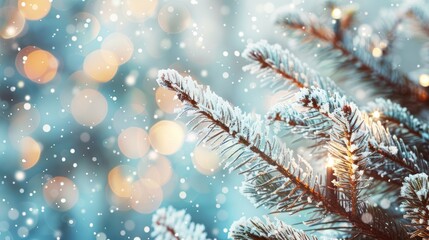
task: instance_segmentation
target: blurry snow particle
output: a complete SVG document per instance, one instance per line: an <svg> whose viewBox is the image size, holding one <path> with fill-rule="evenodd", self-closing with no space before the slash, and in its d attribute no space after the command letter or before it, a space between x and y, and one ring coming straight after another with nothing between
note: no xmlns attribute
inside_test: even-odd
<svg viewBox="0 0 429 240"><path fill-rule="evenodd" d="M46 131L46 133L51 131L51 126L48 124L44 124L42 128L45 133Z"/></svg>
<svg viewBox="0 0 429 240"><path fill-rule="evenodd" d="M106 240L107 238L106 234L102 232L98 233L96 236L96 240Z"/></svg>
<svg viewBox="0 0 429 240"><path fill-rule="evenodd" d="M131 231L135 229L135 225L134 221L130 220L127 220L124 225L126 230Z"/></svg>
<svg viewBox="0 0 429 240"><path fill-rule="evenodd" d="M337 8L334 8L331 13L331 17L334 19L341 19L342 15L342 13L341 9Z"/></svg>
<svg viewBox="0 0 429 240"><path fill-rule="evenodd" d="M179 197L182 199L185 199L187 195L186 192L182 191L179 193Z"/></svg>
<svg viewBox="0 0 429 240"><path fill-rule="evenodd" d="M224 80L225 79L229 78L229 73L227 72L223 72L222 77L223 75Z"/></svg>
<svg viewBox="0 0 429 240"><path fill-rule="evenodd" d="M150 232L150 227L149 226L145 226L144 229L145 234L146 233ZM136 238L140 239L141 238L137 237L133 239L136 240Z"/></svg>
<svg viewBox="0 0 429 240"><path fill-rule="evenodd" d="M31 108L31 104L29 103L25 103L24 106L25 111L26 110L30 110Z"/></svg>
<svg viewBox="0 0 429 240"><path fill-rule="evenodd" d="M111 22L117 22L118 19L118 15L116 14L111 14L109 18Z"/></svg>
<svg viewBox="0 0 429 240"><path fill-rule="evenodd" d="M86 132L83 132L82 134L81 132L80 139L82 142L88 142L90 139L90 134Z"/></svg>
<svg viewBox="0 0 429 240"><path fill-rule="evenodd" d="M75 149L73 148L71 148L70 151L71 154L74 154L75 153Z"/></svg>
<svg viewBox="0 0 429 240"><path fill-rule="evenodd" d="M126 232L125 230L121 230L120 233L121 236L125 236Z"/></svg>
<svg viewBox="0 0 429 240"><path fill-rule="evenodd" d="M181 178L180 181L180 183L183 183L181 184L185 183L185 179L183 178Z"/></svg>
<svg viewBox="0 0 429 240"><path fill-rule="evenodd" d="M132 240L141 240L141 238L139 237L134 237L134 239ZM145 226L145 228L146 228L146 227ZM146 233L147 233L147 232L146 231Z"/></svg>
<svg viewBox="0 0 429 240"><path fill-rule="evenodd" d="M201 73L202 78L203 77L207 77L208 75L208 71L206 70L202 70Z"/></svg>
<svg viewBox="0 0 429 240"><path fill-rule="evenodd" d="M22 181L24 180L26 176L25 177L25 172L21 171L17 171L16 173L15 171L15 179L18 181Z"/></svg>
<svg viewBox="0 0 429 240"><path fill-rule="evenodd" d="M26 221L26 223L28 226L32 226L34 224L34 220L32 218L28 218Z"/></svg>
<svg viewBox="0 0 429 240"><path fill-rule="evenodd" d="M237 57L241 56L240 55L240 52L238 51L234 51L234 55Z"/></svg>
<svg viewBox="0 0 429 240"><path fill-rule="evenodd" d="M20 88L23 88L25 84L24 85L24 81L19 81L17 85L19 89Z"/></svg>
<svg viewBox="0 0 429 240"><path fill-rule="evenodd" d="M72 36L71 39L73 42L77 41L77 37L76 36Z"/></svg>
<svg viewBox="0 0 429 240"><path fill-rule="evenodd" d="M387 198L383 198L380 202L380 206L384 209L388 209L390 207L391 203Z"/></svg>
<svg viewBox="0 0 429 240"><path fill-rule="evenodd" d="M8 212L8 216L10 220L14 220L18 219L19 215L19 211L13 208L11 208Z"/></svg>
<svg viewBox="0 0 429 240"><path fill-rule="evenodd" d="M29 232L28 228L24 227L20 227L17 232L19 236L19 237L23 238L27 237Z"/></svg>
<svg viewBox="0 0 429 240"><path fill-rule="evenodd" d="M230 54L226 51L223 51L223 56L226 57Z"/></svg>
<svg viewBox="0 0 429 240"><path fill-rule="evenodd" d="M361 218L364 223L368 224L372 223L373 219L373 218L372 214L371 214L367 212L365 213L363 213Z"/></svg>
<svg viewBox="0 0 429 240"><path fill-rule="evenodd" d="M76 168L78 166L77 163L73 163L73 167Z"/></svg>
<svg viewBox="0 0 429 240"><path fill-rule="evenodd" d="M71 219L67 222L71 225L74 224L74 220L72 219Z"/></svg>
<svg viewBox="0 0 429 240"><path fill-rule="evenodd" d="M222 193L226 194L227 192L228 194L229 189L228 191L228 187L223 187L222 189Z"/></svg>
<svg viewBox="0 0 429 240"><path fill-rule="evenodd" d="M16 89L17 88L13 86L11 87L10 88L11 92L14 92Z"/></svg>

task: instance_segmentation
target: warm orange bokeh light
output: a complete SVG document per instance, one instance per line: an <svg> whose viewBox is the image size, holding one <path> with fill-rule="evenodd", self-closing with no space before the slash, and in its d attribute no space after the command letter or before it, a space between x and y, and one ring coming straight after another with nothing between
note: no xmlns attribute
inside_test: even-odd
<svg viewBox="0 0 429 240"><path fill-rule="evenodd" d="M39 160L41 153L42 149L40 144L32 138L30 137L26 137L22 139L21 138L20 145L21 159L20 163L22 168L25 170L29 169L36 165Z"/></svg>
<svg viewBox="0 0 429 240"><path fill-rule="evenodd" d="M144 214L148 214L154 211L160 206L163 199L163 192L160 186L154 181L150 179L143 178L133 183L133 190L132 195L130 198L131 203L131 207L136 211Z"/></svg>
<svg viewBox="0 0 429 240"><path fill-rule="evenodd" d="M20 11L25 17L26 19L31 20L37 20L41 19L46 16L49 12L51 8L51 1L49 0L18 0L18 7Z"/></svg>
<svg viewBox="0 0 429 240"><path fill-rule="evenodd" d="M98 82L107 82L111 80L115 75L118 69L119 63L116 56L113 52L106 50L95 50L86 56L84 61L83 68L85 73Z"/></svg>
<svg viewBox="0 0 429 240"><path fill-rule="evenodd" d="M167 113L174 113L174 110L183 106L182 102L176 97L176 93L173 91L166 89L162 87L158 87L156 90L155 95L156 102L159 108L163 111Z"/></svg>
<svg viewBox="0 0 429 240"><path fill-rule="evenodd" d="M220 159L217 153L204 146L198 146L194 149L193 154L192 162L195 164L194 165L198 171L199 172L205 175L212 175L219 169L220 165Z"/></svg>
<svg viewBox="0 0 429 240"><path fill-rule="evenodd" d="M134 181L133 169L131 167L124 165L114 167L109 173L108 176L108 182L109 186L113 193L119 197L130 197L132 193L132 185Z"/></svg>
<svg viewBox="0 0 429 240"><path fill-rule="evenodd" d="M25 18L17 8L10 7L6 7L4 8L0 8L0 36L5 39L8 39L13 38L17 36L21 33L24 28L25 24Z"/></svg>
<svg viewBox="0 0 429 240"><path fill-rule="evenodd" d="M135 127L131 127L124 130L119 134L118 139L118 144L119 148L123 154L129 158L134 159L143 157L148 151L150 146L148 136L145 130L141 128Z"/></svg>
<svg viewBox="0 0 429 240"><path fill-rule="evenodd" d="M113 33L108 36L107 36L103 42L101 47L102 49L107 51L113 53L116 58L118 64L123 64L127 62L132 56L134 49L133 43L131 41L127 36L121 33Z"/></svg>
<svg viewBox="0 0 429 240"><path fill-rule="evenodd" d="M27 55L27 59L24 64L24 71L27 77L31 80L37 83L43 84L48 82L52 80L55 76L57 72L58 64L58 60L50 53L44 50L35 50Z"/></svg>
<svg viewBox="0 0 429 240"><path fill-rule="evenodd" d="M159 153L166 155L170 155L175 153L182 147L184 140L185 135L183 127L173 121L163 120L158 122L152 126L149 132L150 141L153 148Z"/></svg>
<svg viewBox="0 0 429 240"><path fill-rule="evenodd" d="M48 180L43 187L43 192L46 202L53 208L60 211L66 211L72 208L77 202L79 198L79 193L77 188L73 181L68 178L60 176L58 176Z"/></svg>
<svg viewBox="0 0 429 240"><path fill-rule="evenodd" d="M158 0L126 0L124 5L125 9L125 13L131 20L139 22L144 20L153 15L156 9L157 4Z"/></svg>

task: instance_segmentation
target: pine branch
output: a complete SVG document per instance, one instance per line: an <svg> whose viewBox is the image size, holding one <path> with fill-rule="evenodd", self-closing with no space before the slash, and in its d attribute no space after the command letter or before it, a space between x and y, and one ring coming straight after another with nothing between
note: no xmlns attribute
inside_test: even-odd
<svg viewBox="0 0 429 240"><path fill-rule="evenodd" d="M244 58L252 62L242 69L246 71L249 71L253 74L257 74L262 79L262 83L270 83L275 89L288 89L294 87L300 88L314 86L330 92L342 92L331 79L322 76L304 64L291 53L277 44L273 45L268 44L265 40L263 40L253 44L249 44L242 54Z"/></svg>
<svg viewBox="0 0 429 240"><path fill-rule="evenodd" d="M421 1L414 1L408 7L408 11L406 12L406 16L412 19L416 22L418 27L421 31L421 33L429 37L429 13L428 9L429 5L428 6L427 2Z"/></svg>
<svg viewBox="0 0 429 240"><path fill-rule="evenodd" d="M269 218L265 216L265 222L260 219L256 217L251 218L247 219L244 217L233 223L230 228L228 237L237 240L245 240L249 239L256 240L316 240L318 239L314 236L309 236L302 231L295 229L281 221L277 219L273 222Z"/></svg>
<svg viewBox="0 0 429 240"><path fill-rule="evenodd" d="M318 142L317 146L318 145L324 145L330 138L329 131L332 126L331 122L329 121L322 115L317 111L298 112L290 103L282 102L272 107L266 115L266 119L268 120L270 124L280 123L282 124L277 124L275 131L278 132L284 130L289 131L302 137L306 139L310 139Z"/></svg>
<svg viewBox="0 0 429 240"><path fill-rule="evenodd" d="M365 223L361 218L352 215L337 204L325 198L321 190L316 176L307 162L298 156L298 161L294 158L292 152L274 138L270 138L260 122L248 115L243 114L239 108L235 108L213 93L209 88L204 89L188 77L184 78L172 70L164 70L159 72L157 81L160 85L176 92L179 98L185 105L182 113L190 112L197 117L190 122L207 123L200 131L206 140L214 144L214 148L219 148L222 155L228 159L226 166L235 169L240 169L246 180L242 189L257 204L283 211L291 212L304 210L308 208L317 208L323 213L331 213L349 221L361 234L380 239L402 239L403 229L392 220L388 221L386 227L381 229L375 228L370 224ZM221 136L222 140L216 144L213 138L220 139L216 136ZM381 216L374 216L375 220ZM283 197L280 202L279 196ZM234 149L232 153L228 151Z"/></svg>
<svg viewBox="0 0 429 240"><path fill-rule="evenodd" d="M376 60L369 52L369 41L361 39L357 36L353 36L351 32L346 31L342 34L342 38L338 39L332 30L324 25L314 15L306 15L297 11L286 10L278 14L276 20L276 24L283 26L291 30L298 35L302 37L307 41L320 41L324 43L331 49L340 53L344 57L337 56L336 60L341 60L341 64L337 67L347 67L356 71L376 78L378 84L382 83L391 89L395 89L396 97L400 98L403 94L408 96L413 96L418 100L425 102L429 100L429 95L428 91L414 82L398 69L394 68L390 62L386 60L382 62ZM355 44L358 41L360 45Z"/></svg>
<svg viewBox="0 0 429 240"><path fill-rule="evenodd" d="M428 124L424 123L414 116L405 108L396 103L394 103L389 100L379 98L374 101L368 104L365 110L375 118L379 119L384 127L389 129L390 132L403 140L408 146L412 146L416 145L420 148L427 148L429 141L429 128ZM376 116L373 114L376 113Z"/></svg>
<svg viewBox="0 0 429 240"><path fill-rule="evenodd" d="M204 240L208 239L206 234L204 225L198 224L191 222L191 218L189 214L186 214L185 210L176 211L173 207L169 206L168 208L161 208L157 210L152 219L153 231L150 236L156 240L175 239Z"/></svg>
<svg viewBox="0 0 429 240"><path fill-rule="evenodd" d="M404 184L401 190L401 196L403 200L401 207L405 210L404 218L411 220L411 225L414 231L411 234L411 238L418 237L425 239L429 238L429 184L428 175L424 173L419 174L411 175L405 178Z"/></svg>
<svg viewBox="0 0 429 240"><path fill-rule="evenodd" d="M369 119L366 115L362 113L361 116L367 126L370 136L369 140L367 141L369 149L373 152L377 154L376 157L371 159L376 161L368 165L369 170L376 170L382 177L387 174L391 174L392 178L390 182L401 186L400 176L404 173L397 173L397 171L407 171L408 174L412 174L424 171L427 171L427 164L419 152L414 148L408 148L403 144L402 140L398 140L396 137L392 137L381 125L369 120ZM331 119L334 120L332 114L335 110L351 104L343 97L341 97L337 94L330 95L324 90L312 88L313 89L302 89L297 95L298 103L302 104L302 106L317 110L322 114ZM381 156L381 160L388 159L393 164L378 164L378 160Z"/></svg>

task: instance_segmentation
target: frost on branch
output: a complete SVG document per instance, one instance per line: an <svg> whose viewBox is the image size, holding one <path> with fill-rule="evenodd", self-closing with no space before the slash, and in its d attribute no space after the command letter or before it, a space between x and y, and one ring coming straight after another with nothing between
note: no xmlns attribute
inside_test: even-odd
<svg viewBox="0 0 429 240"><path fill-rule="evenodd" d="M202 141L208 141L214 149L217 149L226 160L226 167L240 171L245 179L240 190L257 206L264 206L277 212L285 212L294 213L306 210L315 213L307 223L325 227L319 229L327 230L331 228L340 229L348 234L359 235L382 239L402 239L405 233L404 228L379 208L371 207L364 203L360 204L356 212L352 214L349 206L326 197L325 187L321 185L319 178L313 171L309 163L300 156L296 155L276 138L270 136L268 130L258 118L244 113L238 108L233 106L216 95L208 88L204 88L189 77L182 77L174 70L164 70L159 72L159 76L157 80L160 85L176 92L179 99L186 104L181 115L188 113L193 117L188 124L202 136ZM324 110L328 114L335 109L340 102L336 101L329 101ZM371 221L364 221L363 214L371 214ZM336 221L346 222L344 226L335 226ZM307 89L303 94L307 94L311 92ZM324 92L318 92L319 96Z"/></svg>
<svg viewBox="0 0 429 240"><path fill-rule="evenodd" d="M387 99L378 98L374 102L370 102L367 106L366 111L371 114L377 112L379 116L377 117L385 127L389 129L390 132L398 137L402 138L407 145L412 146L414 145L419 147L428 148L429 138L429 128L428 124L423 122L414 116L405 108Z"/></svg>
<svg viewBox="0 0 429 240"><path fill-rule="evenodd" d="M198 224L193 223L189 214L186 213L185 210L176 210L170 206L167 208L161 208L154 214L152 219L153 231L150 236L157 240L174 240L179 239L200 240L204 240L208 239L206 234L204 225Z"/></svg>
<svg viewBox="0 0 429 240"><path fill-rule="evenodd" d="M317 240L316 237L307 235L303 231L297 230L277 219L272 221L267 217L263 217L265 218L265 222L260 219L256 217L245 219L247 218L243 217L232 224L230 228L229 234L229 238L240 240L245 240L249 239L262 240L264 239L269 240Z"/></svg>
<svg viewBox="0 0 429 240"><path fill-rule="evenodd" d="M317 87L332 92L342 92L331 79L320 75L298 59L291 53L277 44L273 45L268 44L264 39L256 43L249 44L242 54L244 58L252 62L243 68L245 71L249 71L252 73L257 73L262 80L262 83L269 84L276 89L287 89L294 86L300 88L312 86Z"/></svg>
<svg viewBox="0 0 429 240"><path fill-rule="evenodd" d="M411 237L420 237L425 239L429 239L429 184L428 175L424 173L407 176L401 189L401 196L403 199L401 206L405 211L404 219L405 217L411 221L411 225L414 231L411 233Z"/></svg>
<svg viewBox="0 0 429 240"><path fill-rule="evenodd" d="M403 101L411 106L415 105L414 101L410 101L410 96L417 100L424 102L429 100L429 91L415 83L404 73L397 68L387 59L380 61L374 58L371 52L373 48L371 40L362 37L349 30L344 30L341 35L341 38L336 37L333 30L328 26L332 23L324 23L315 16L311 14L306 14L297 10L285 9L287 10L279 10L275 19L276 24L286 28L296 35L306 40L305 42L315 42L323 44L323 47L315 48L320 53L321 57L332 59L337 63L336 68L342 71L348 69L354 73L349 75L349 80L359 81L363 78L370 79L374 79L373 84L382 88L395 89L395 91L391 90L387 92L393 97Z"/></svg>

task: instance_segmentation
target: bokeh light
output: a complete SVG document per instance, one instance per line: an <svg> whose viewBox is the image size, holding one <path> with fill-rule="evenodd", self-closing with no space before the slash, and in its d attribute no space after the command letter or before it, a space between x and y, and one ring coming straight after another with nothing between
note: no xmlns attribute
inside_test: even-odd
<svg viewBox="0 0 429 240"><path fill-rule="evenodd" d="M89 13L85 12L80 12L75 15L73 19L74 20L73 24L68 25L67 28L68 33L72 35L72 41L76 41L80 43L88 43L96 38L100 32L101 26L97 18L93 15Z"/></svg>
<svg viewBox="0 0 429 240"><path fill-rule="evenodd" d="M119 197L125 198L126 197L130 197L132 193L132 185L135 179L135 176L136 170L129 166L125 165L119 165L110 170L110 171L108 175L108 183L110 188L114 194L115 194Z"/></svg>
<svg viewBox="0 0 429 240"><path fill-rule="evenodd" d="M127 62L132 56L134 49L133 43L131 41L127 36L121 33L112 33L104 39L101 48L113 54L116 58L117 63L119 64L123 64Z"/></svg>
<svg viewBox="0 0 429 240"><path fill-rule="evenodd" d="M170 155L178 151L182 147L184 140L185 135L183 127L176 122L165 120L163 120L158 122L152 126L149 132L150 142L153 148L159 153L166 155Z"/></svg>
<svg viewBox="0 0 429 240"><path fill-rule="evenodd" d="M51 0L18 0L18 7L21 12L25 17L26 19L31 20L37 20L41 19L46 16L49 12L51 8Z"/></svg>
<svg viewBox="0 0 429 240"><path fill-rule="evenodd" d="M155 12L158 1L159 0L126 0L124 3L126 16L132 21L139 22L141 22L145 20L149 17L153 15Z"/></svg>
<svg viewBox="0 0 429 240"><path fill-rule="evenodd" d="M163 199L163 192L159 184L154 181L150 179L143 178L133 183L133 190L132 194L130 198L131 202L131 207L136 211L144 214L148 214L156 210L160 206Z"/></svg>
<svg viewBox="0 0 429 240"><path fill-rule="evenodd" d="M36 165L39 160L42 150L41 145L31 137L24 137L24 138L20 140L20 147L21 157L20 161L21 167L25 170L29 169Z"/></svg>
<svg viewBox="0 0 429 240"><path fill-rule="evenodd" d="M191 25L192 21L191 16L187 8L183 5L170 2L164 5L163 5L159 12L158 17L158 23L162 30L168 33L178 33L183 31Z"/></svg>
<svg viewBox="0 0 429 240"><path fill-rule="evenodd" d="M148 151L150 147L148 135L144 129L136 127L129 127L120 133L117 140L119 148L124 155L131 159L140 158L144 156Z"/></svg>
<svg viewBox="0 0 429 240"><path fill-rule="evenodd" d="M141 160L138 165L138 173L141 178L146 178L150 179L154 181L161 186L166 185L172 176L173 170L170 161L166 157L159 154L154 153L148 155L148 157Z"/></svg>
<svg viewBox="0 0 429 240"><path fill-rule="evenodd" d="M3 7L5 8L0 8L0 36L5 39L8 39L13 38L19 35L23 30L25 26L25 19L24 17L18 9L13 7Z"/></svg>
<svg viewBox="0 0 429 240"><path fill-rule="evenodd" d="M43 192L45 200L51 207L57 210L62 211L66 211L72 208L76 204L79 199L79 192L77 187L72 180L66 177L61 176L57 176L46 181L43 187Z"/></svg>
<svg viewBox="0 0 429 240"><path fill-rule="evenodd" d="M106 50L99 49L101 50L96 50L92 52L86 56L83 64L83 68L84 72L94 79L95 81L102 82L107 82L111 80L115 75L118 69L119 62L116 56L113 52Z"/></svg>
<svg viewBox="0 0 429 240"><path fill-rule="evenodd" d="M199 172L205 175L212 175L216 173L220 166L220 159L217 153L211 150L208 147L201 145L194 148L193 154L192 161L195 167L198 171Z"/></svg>
<svg viewBox="0 0 429 240"><path fill-rule="evenodd" d="M55 77L59 63L57 59L52 54L44 50L38 49L31 52L26 56L26 60L23 63L24 70L26 77L34 82L42 84L46 83L50 81Z"/></svg>
<svg viewBox="0 0 429 240"><path fill-rule="evenodd" d="M175 109L180 108L183 106L182 102L177 98L176 93L170 90L160 87L159 86L156 90L155 95L155 99L158 106L161 110L167 113L174 113Z"/></svg>
<svg viewBox="0 0 429 240"><path fill-rule="evenodd" d="M106 100L102 94L96 90L92 89L84 89L76 93L71 102L71 107L70 107L72 115L77 122L85 126L95 126L102 122L106 116L108 109Z"/></svg>

